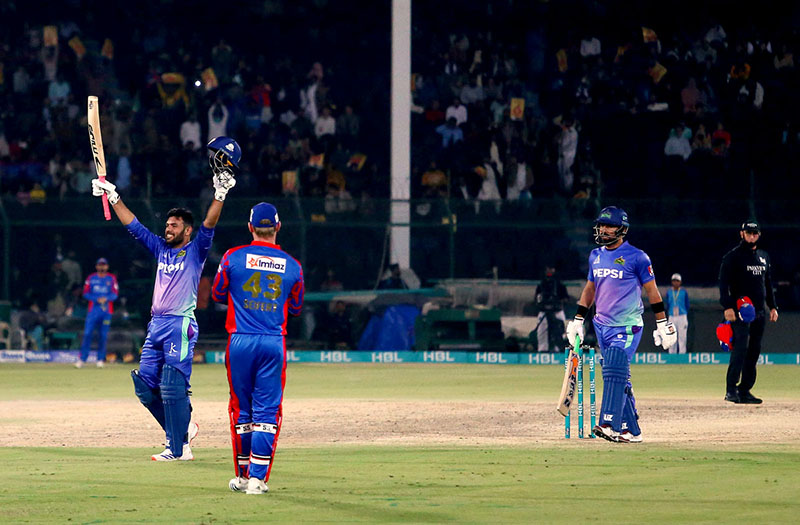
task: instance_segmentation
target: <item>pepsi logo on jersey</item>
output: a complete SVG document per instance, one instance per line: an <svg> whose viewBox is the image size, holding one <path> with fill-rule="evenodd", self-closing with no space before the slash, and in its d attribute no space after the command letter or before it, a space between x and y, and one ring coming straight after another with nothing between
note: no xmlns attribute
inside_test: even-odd
<svg viewBox="0 0 800 525"><path fill-rule="evenodd" d="M594 277L597 278L609 277L613 278L622 279L623 277L623 270L619 269L603 268L594 268L592 271Z"/></svg>
<svg viewBox="0 0 800 525"><path fill-rule="evenodd" d="M278 257L271 257L263 255L247 254L246 259L246 268L264 271L269 271L281 273L286 273L286 259Z"/></svg>
<svg viewBox="0 0 800 525"><path fill-rule="evenodd" d="M181 262L176 264L167 264L163 262L159 262L158 267L158 272L171 273L174 271L183 270L185 266L185 262Z"/></svg>

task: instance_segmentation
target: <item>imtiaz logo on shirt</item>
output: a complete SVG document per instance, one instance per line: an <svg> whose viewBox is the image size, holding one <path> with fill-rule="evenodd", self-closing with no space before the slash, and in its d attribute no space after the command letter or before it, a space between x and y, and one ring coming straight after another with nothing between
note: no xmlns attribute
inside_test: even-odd
<svg viewBox="0 0 800 525"><path fill-rule="evenodd" d="M246 268L251 269L265 271L269 271L281 273L285 273L286 269L286 258L272 257L261 255L247 254L246 259Z"/></svg>

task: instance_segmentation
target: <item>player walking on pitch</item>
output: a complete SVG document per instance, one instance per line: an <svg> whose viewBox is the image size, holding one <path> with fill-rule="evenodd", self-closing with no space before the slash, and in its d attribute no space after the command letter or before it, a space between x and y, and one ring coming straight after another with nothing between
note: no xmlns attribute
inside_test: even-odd
<svg viewBox="0 0 800 525"><path fill-rule="evenodd" d="M583 341L584 331L584 318L592 304L596 302L596 313L593 322L603 360L602 371L604 386L599 424L592 430L595 435L613 442L634 443L642 441L630 376L630 362L641 340L643 324L642 318L643 308L641 297L643 287L656 317L656 329L653 333L655 343L667 349L677 341L677 335L673 324L667 321L663 302L656 284L650 260L646 253L623 240L629 229L628 215L620 208L611 206L603 209L595 221L594 230L595 242L602 247L592 250L589 259L588 281L582 292L574 319L567 325L567 335L570 345L575 346L576 335Z"/></svg>
<svg viewBox="0 0 800 525"><path fill-rule="evenodd" d="M281 225L276 209L271 204L262 202L252 208L248 228L254 240L249 244L232 248L223 255L212 289L212 296L215 301L228 305L226 325L229 337L226 355L226 365L230 391L229 411L236 477L229 481L231 491L244 491L248 494L262 494L268 491L267 485L282 422L282 405L286 366L285 334L288 315L300 315L304 293L302 266L274 242Z"/></svg>
<svg viewBox="0 0 800 525"><path fill-rule="evenodd" d="M195 239L191 240L193 229L193 216L188 209L176 208L169 210L163 239L149 231L123 203L112 183L98 179L92 180L93 196L107 195L109 203L128 232L151 252L158 262L151 312L152 316L142 350L139 370L132 370L132 376L136 395L166 432L166 449L150 458L157 461L192 460L193 455L189 444L197 433L197 423L190 423L191 413L189 393L193 351L198 335L198 327L194 317L199 279L209 251L227 192L235 185L234 172L241 158L241 151L235 140L225 137L217 137L207 144L213 154L208 158L212 169L215 196Z"/></svg>

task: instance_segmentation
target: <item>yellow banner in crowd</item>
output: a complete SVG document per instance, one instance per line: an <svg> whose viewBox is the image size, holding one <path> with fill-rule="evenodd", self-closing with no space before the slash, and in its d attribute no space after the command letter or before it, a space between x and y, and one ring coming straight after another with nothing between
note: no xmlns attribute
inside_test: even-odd
<svg viewBox="0 0 800 525"><path fill-rule="evenodd" d="M48 25L43 28L43 34L44 46L49 47L54 47L58 46L58 33L56 25Z"/></svg>
<svg viewBox="0 0 800 525"><path fill-rule="evenodd" d="M68 44L72 49L75 53L78 59L82 59L86 53L86 49L80 38L77 36L75 36L69 40Z"/></svg>
<svg viewBox="0 0 800 525"><path fill-rule="evenodd" d="M510 116L511 120L517 121L522 120L524 116L525 104L525 98L512 98L510 106Z"/></svg>

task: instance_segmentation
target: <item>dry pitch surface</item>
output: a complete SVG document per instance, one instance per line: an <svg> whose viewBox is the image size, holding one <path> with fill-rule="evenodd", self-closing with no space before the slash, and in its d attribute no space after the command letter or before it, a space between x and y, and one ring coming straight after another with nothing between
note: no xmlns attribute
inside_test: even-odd
<svg viewBox="0 0 800 525"><path fill-rule="evenodd" d="M281 447L305 447L336 444L377 445L478 445L547 446L563 442L563 419L555 412L554 403L496 402L390 401L312 399L294 400L288 398L284 404L284 421L280 438ZM135 399L106 401L100 404L90 401L0 401L0 413L13 416L4 421L0 446L133 447L159 447L163 442L163 434L149 414ZM715 442L747 446L791 442L797 438L800 404L789 400L768 400L762 405L733 405L720 399L715 401L667 400L643 397L638 402L645 442L686 447L707 447ZM202 454L202 448L228 448L230 440L226 402L194 401L194 417L200 426L200 433L194 444L195 454ZM577 417L573 415L573 438L577 434L575 425Z"/></svg>

